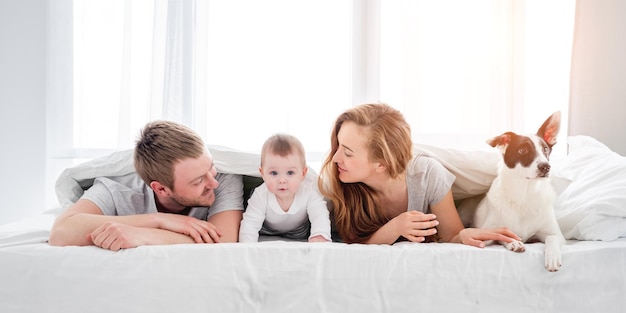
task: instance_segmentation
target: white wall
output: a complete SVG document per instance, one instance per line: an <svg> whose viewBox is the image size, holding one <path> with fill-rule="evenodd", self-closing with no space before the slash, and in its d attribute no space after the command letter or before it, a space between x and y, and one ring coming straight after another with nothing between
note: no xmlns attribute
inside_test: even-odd
<svg viewBox="0 0 626 313"><path fill-rule="evenodd" d="M45 146L45 126L46 12L46 0L0 0L0 142L1 146L0 159L0 225L39 213L47 208L45 204Z"/></svg>
<svg viewBox="0 0 626 313"><path fill-rule="evenodd" d="M626 157L626 98L626 1L620 0L577 0L577 7L572 68L569 131L570 135L588 135L594 137L605 144L614 151Z"/></svg>

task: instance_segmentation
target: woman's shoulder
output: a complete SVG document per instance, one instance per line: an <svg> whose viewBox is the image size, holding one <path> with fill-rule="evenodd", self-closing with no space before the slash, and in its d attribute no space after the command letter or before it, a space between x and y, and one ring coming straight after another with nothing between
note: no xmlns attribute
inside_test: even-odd
<svg viewBox="0 0 626 313"><path fill-rule="evenodd" d="M407 172L409 175L413 175L426 172L430 170L435 169L443 168L443 166L440 162L433 158L427 155L421 154L417 154L412 158L407 167Z"/></svg>

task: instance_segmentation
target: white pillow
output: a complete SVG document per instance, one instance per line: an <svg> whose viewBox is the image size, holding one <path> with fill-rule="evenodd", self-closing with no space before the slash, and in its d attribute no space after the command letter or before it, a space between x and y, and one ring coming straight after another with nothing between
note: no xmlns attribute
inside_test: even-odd
<svg viewBox="0 0 626 313"><path fill-rule="evenodd" d="M555 203L555 214L566 239L611 241L621 237L626 237L626 158L614 152L594 138L587 136L568 136L569 153L563 160L555 164L552 176L558 179L562 179L571 181L563 191L559 193Z"/></svg>

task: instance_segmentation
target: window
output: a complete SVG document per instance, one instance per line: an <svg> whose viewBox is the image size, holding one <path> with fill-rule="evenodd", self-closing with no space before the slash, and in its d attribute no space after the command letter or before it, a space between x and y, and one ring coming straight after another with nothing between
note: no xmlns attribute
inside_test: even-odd
<svg viewBox="0 0 626 313"><path fill-rule="evenodd" d="M195 2L178 1L160 2L138 1L132 2L74 1L74 55L73 148L92 154L123 148L130 148L141 127L149 120L164 118L182 122L200 132L207 142L247 151L256 151L267 137L276 132L290 132L301 139L309 151L325 151L329 131L335 116L351 105L351 3L347 1L238 0Z"/></svg>
<svg viewBox="0 0 626 313"><path fill-rule="evenodd" d="M574 19L574 3L570 1L502 1L482 0L414 1L380 1L380 98L396 106L404 112L411 125L416 141L432 144L475 149L483 146L486 139L509 130L520 132L535 132L547 117L558 109L567 117L569 75ZM558 145L559 153L565 154L565 145ZM561 134L568 133L565 120Z"/></svg>
<svg viewBox="0 0 626 313"><path fill-rule="evenodd" d="M400 109L411 124L415 142L473 149L486 148L485 139L508 130L532 132L554 111L563 110L562 137L566 135L569 71L575 2L567 0L479 0L311 1L272 0L186 1L109 1L105 0L71 1L52 1L49 6L55 17L50 22L50 87L48 118L50 170L48 180L53 181L62 169L77 162L131 147L141 128L148 120L169 119L184 123L199 132L207 143L221 145L245 151L258 151L265 138L276 132L289 132L302 140L313 162L320 162L329 146L329 133L336 116L350 106L366 102L383 101ZM564 154L566 145L558 145L557 150Z"/></svg>

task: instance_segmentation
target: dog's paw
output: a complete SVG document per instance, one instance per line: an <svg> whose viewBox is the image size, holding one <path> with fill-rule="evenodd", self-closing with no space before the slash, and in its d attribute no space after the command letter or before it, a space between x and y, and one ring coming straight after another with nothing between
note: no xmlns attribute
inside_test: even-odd
<svg viewBox="0 0 626 313"><path fill-rule="evenodd" d="M545 267L548 271L552 272L556 272L561 266L562 265L561 256L560 250L557 248L547 247L545 250Z"/></svg>
<svg viewBox="0 0 626 313"><path fill-rule="evenodd" d="M503 243L506 249L514 252L523 252L525 251L525 247L523 243L520 241L514 241L510 242L507 242Z"/></svg>

